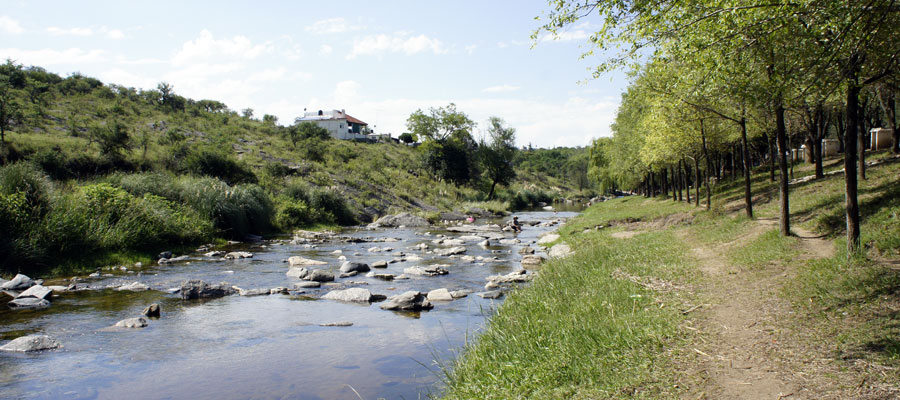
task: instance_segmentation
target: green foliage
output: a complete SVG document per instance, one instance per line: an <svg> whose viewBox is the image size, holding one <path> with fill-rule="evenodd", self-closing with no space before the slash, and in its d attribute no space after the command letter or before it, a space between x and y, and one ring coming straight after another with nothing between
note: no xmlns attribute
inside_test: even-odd
<svg viewBox="0 0 900 400"><path fill-rule="evenodd" d="M415 136L408 132L406 132L398 136L398 139L402 142L406 144L410 144L416 141L416 140Z"/></svg>
<svg viewBox="0 0 900 400"><path fill-rule="evenodd" d="M28 215L41 215L49 208L52 186L48 179L43 173L32 164L25 162L18 162L16 163L0 167L0 193L7 195L14 195L20 192L24 197L25 206L29 208Z"/></svg>
<svg viewBox="0 0 900 400"><path fill-rule="evenodd" d="M306 145L313 143L315 139L322 140L332 139L327 129L312 122L301 122L299 124L289 127L287 131L289 138L295 147L302 143Z"/></svg>
<svg viewBox="0 0 900 400"><path fill-rule="evenodd" d="M208 176L221 179L230 184L247 183L256 183L257 179L252 170L244 164L239 162L229 155L222 152L209 149L202 149L191 153L184 159L184 166L187 171L199 175Z"/></svg>
<svg viewBox="0 0 900 400"><path fill-rule="evenodd" d="M516 154L515 139L515 129L510 127L505 127L503 120L497 117L491 117L489 121L488 135L489 141L482 141L479 147L479 158L481 165L486 177L491 181L491 188L488 195L489 200L493 197L496 184L507 185L515 178L515 171L513 165L513 161Z"/></svg>

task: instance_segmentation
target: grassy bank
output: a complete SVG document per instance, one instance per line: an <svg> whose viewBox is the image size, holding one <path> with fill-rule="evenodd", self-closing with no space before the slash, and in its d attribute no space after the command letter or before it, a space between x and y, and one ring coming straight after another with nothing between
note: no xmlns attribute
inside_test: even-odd
<svg viewBox="0 0 900 400"><path fill-rule="evenodd" d="M702 393L702 384L685 375L685 366L698 362L691 343L703 342L705 333L678 328L686 322L682 310L707 300L691 286L709 284L698 270L686 238L690 238L691 245L720 250L718 255L729 271L744 271L751 280L782 270L788 271L779 297L789 310L777 323L777 331L797 340L796 367L820 393L871 394L899 393L900 379L894 372L900 367L900 279L897 234L900 224L896 178L900 163L890 162L869 168L868 180L859 182L864 252L848 259L842 237L842 175L791 186L792 221L834 241L835 255L803 254L801 238L780 236L776 225L769 228L743 216L740 181L723 181L714 190L712 211L673 201L633 197L597 204L561 228L562 240L576 248L575 256L548 262L532 285L513 292L479 336L447 370L445 398L677 398ZM758 218L771 219L777 215L777 187L768 178L768 171L758 170L752 178ZM812 165L797 165L796 178L812 174ZM824 359L817 369L806 369L809 358ZM624 241L623 229L642 232ZM763 230L751 238L747 236L752 229ZM829 170L838 169L836 160L832 160ZM872 159L886 157L877 153Z"/></svg>
<svg viewBox="0 0 900 400"><path fill-rule="evenodd" d="M565 238L578 250L575 255L563 260L553 260L542 267L540 275L529 288L512 293L474 344L467 347L464 356L457 361L447 379L448 389L445 396L451 399L487 398L588 398L666 396L675 394L676 376L664 357L669 349L684 339L678 329L682 316L679 306L683 300L676 289L695 279L685 247L675 238L672 229L641 234L628 241L610 237L617 228L606 228L582 233L581 227L610 224L604 209L625 216L631 211L646 210L643 199L632 198L612 201L593 208L566 227ZM683 209L684 205L673 204L673 209Z"/></svg>

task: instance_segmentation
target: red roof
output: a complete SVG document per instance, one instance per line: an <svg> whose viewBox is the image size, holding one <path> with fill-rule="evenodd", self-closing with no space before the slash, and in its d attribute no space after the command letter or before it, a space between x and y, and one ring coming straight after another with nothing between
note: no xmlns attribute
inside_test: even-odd
<svg viewBox="0 0 900 400"><path fill-rule="evenodd" d="M355 123L361 125L365 125L367 126L368 124L360 120L353 117L348 114L344 113L345 117L346 116L348 123Z"/></svg>

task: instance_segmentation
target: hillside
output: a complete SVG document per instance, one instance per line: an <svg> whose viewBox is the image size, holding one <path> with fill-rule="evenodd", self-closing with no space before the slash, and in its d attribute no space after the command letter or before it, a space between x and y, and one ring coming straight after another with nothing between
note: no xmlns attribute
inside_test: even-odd
<svg viewBox="0 0 900 400"><path fill-rule="evenodd" d="M9 255L0 270L15 271L22 264L55 264L76 254L71 248L82 246L99 252L92 259L106 253L152 253L171 245L201 244L218 237L241 239L245 236L318 225L346 225L369 222L386 214L409 211L434 220L444 211L498 213L570 196L592 196L581 174L563 173L571 154L586 154L584 149L568 149L563 156L541 149L517 152L518 178L506 187L501 185L493 199L487 197L490 182L481 177L462 186L436 179L423 165L419 148L388 140L373 144L308 137L292 126L279 125L275 117L267 114L256 120L252 110L234 111L219 101L190 99L179 96L169 84L161 83L156 89L141 90L104 82L76 73L64 78L38 67L25 67L9 62L0 67L4 119L0 177L6 210L1 222L13 233L1 244ZM194 228L162 233L173 219ZM147 215L141 221L124 221L123 215ZM66 220L77 210L82 210L83 221ZM534 162L551 163L553 168L533 168ZM105 220L101 227L84 221ZM69 236L92 238L85 243ZM141 231L160 226L153 234Z"/></svg>

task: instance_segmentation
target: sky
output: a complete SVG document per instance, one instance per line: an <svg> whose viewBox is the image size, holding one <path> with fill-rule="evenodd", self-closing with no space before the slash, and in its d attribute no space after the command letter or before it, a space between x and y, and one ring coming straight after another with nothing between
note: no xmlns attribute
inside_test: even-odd
<svg viewBox="0 0 900 400"><path fill-rule="evenodd" d="M41 1L5 0L0 12L0 59L10 59L26 66L41 66L64 77L76 72L110 83L141 89L154 89L161 81L171 84L177 94L197 100L208 99L222 101L235 111L252 108L257 119L268 113L277 116L279 124L289 125L306 110L344 109L349 114L368 123L378 133L390 133L395 137L406 131L406 120L413 111L454 104L478 124L474 136L483 135L489 116L499 116L516 129L518 145L547 148L590 145L591 139L611 135L609 128L627 82L622 72L591 79L591 68L600 62L596 57L579 58L589 48L588 35L597 27L588 20L566 30L557 37L542 37L535 43L530 37L550 8L546 1L332 1L322 2L152 1Z"/></svg>

